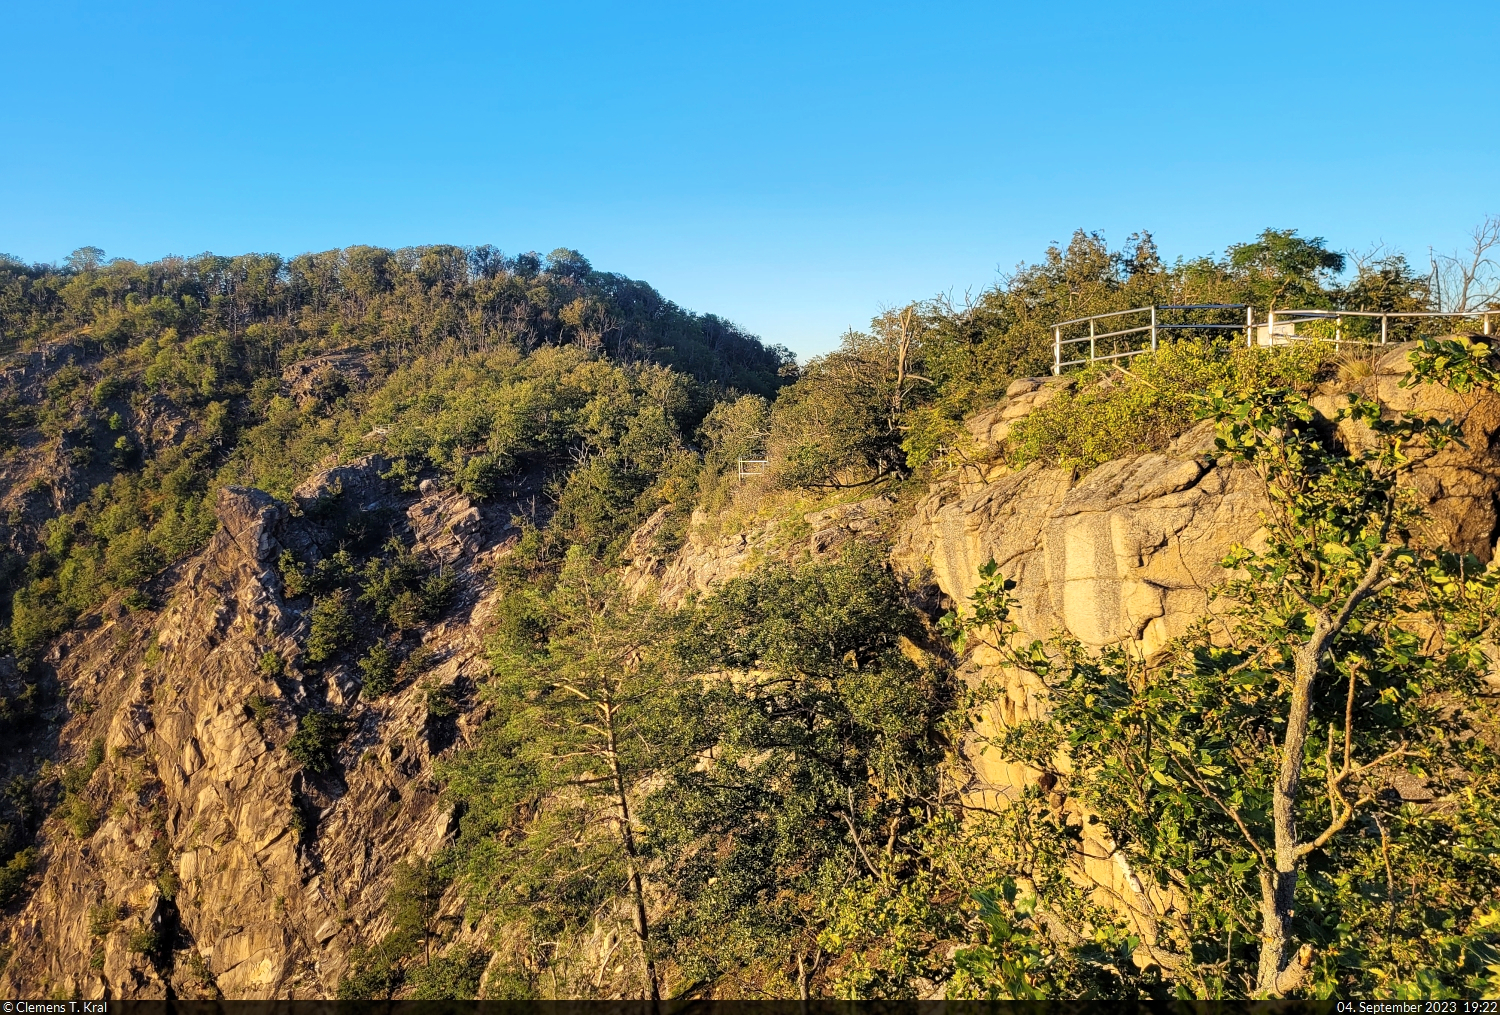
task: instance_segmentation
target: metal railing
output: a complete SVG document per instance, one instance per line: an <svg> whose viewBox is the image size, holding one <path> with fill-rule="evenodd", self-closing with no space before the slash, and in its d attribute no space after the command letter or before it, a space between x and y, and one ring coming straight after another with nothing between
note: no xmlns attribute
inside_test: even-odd
<svg viewBox="0 0 1500 1015"><path fill-rule="evenodd" d="M1458 321L1478 321L1485 336L1494 334L1494 318L1500 318L1500 309L1463 312L1396 312L1301 309L1271 310L1263 323L1258 323L1252 308L1243 304L1181 304L1148 306L1099 314L1060 322L1053 326L1054 375L1060 374L1065 368L1126 359L1157 349L1163 333L1183 331L1244 332L1246 347L1281 345L1304 341L1327 341L1338 347L1345 344L1373 346L1408 340L1429 333L1451 332ZM1244 313L1243 323L1223 320L1229 312ZM1086 355L1065 359L1077 346L1086 346ZM1423 322L1446 322L1439 329L1422 329ZM1299 333L1299 325L1312 326L1311 333ZM1190 320L1195 316L1212 316L1219 320ZM1087 327L1087 334L1070 334ZM1378 338L1374 325L1378 321Z"/></svg>
<svg viewBox="0 0 1500 1015"><path fill-rule="evenodd" d="M1390 342L1392 320L1399 324L1410 319L1414 326L1400 330L1406 334L1401 340L1417 337L1423 320L1442 320L1447 321L1480 320L1483 335L1492 335L1491 317L1500 315L1498 311L1444 312L1395 312L1297 309L1269 311L1266 324L1257 327L1253 334L1247 331L1247 345L1273 346L1298 341L1333 341L1336 347L1344 344L1361 345L1384 345ZM1379 320L1379 338L1373 337L1373 328L1367 338L1362 328L1346 328L1346 318L1352 323ZM1297 334L1297 324L1318 323L1325 326L1312 334ZM1332 336L1327 335L1328 323L1332 323ZM1451 327L1439 331L1452 331Z"/></svg>
<svg viewBox="0 0 1500 1015"><path fill-rule="evenodd" d="M738 467L738 478L742 480L746 478L765 475L767 470L768 460L746 459L739 459L737 463Z"/></svg>
<svg viewBox="0 0 1500 1015"><path fill-rule="evenodd" d="M1053 374L1058 375L1067 367L1129 358L1157 349L1162 332L1189 331L1244 331L1248 342L1253 334L1254 322L1253 310L1245 304L1175 304L1171 305L1154 305L1106 313L1060 322L1054 325L1054 355ZM1208 314L1221 318L1229 311L1245 313L1244 323L1215 320L1189 320L1192 316ZM1088 349L1087 358L1063 359L1065 347L1086 344ZM1065 330L1087 326L1088 334L1064 338ZM1113 330L1100 331L1100 323L1107 321L1129 325L1125 327L1108 326ZM1147 315L1141 323L1130 325L1131 315ZM1104 343L1107 351L1100 353L1100 343Z"/></svg>

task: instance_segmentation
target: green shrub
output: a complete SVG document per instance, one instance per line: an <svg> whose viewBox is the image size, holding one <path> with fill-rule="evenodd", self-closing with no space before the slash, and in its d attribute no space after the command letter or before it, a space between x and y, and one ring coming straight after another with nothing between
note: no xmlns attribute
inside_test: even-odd
<svg viewBox="0 0 1500 1015"><path fill-rule="evenodd" d="M4 795L23 820L29 821L39 810L34 790L35 780L22 775L15 775L5 784Z"/></svg>
<svg viewBox="0 0 1500 1015"><path fill-rule="evenodd" d="M157 887L163 898L170 902L175 900L180 887L180 879L175 869L170 865L163 868L157 876L155 880Z"/></svg>
<svg viewBox="0 0 1500 1015"><path fill-rule="evenodd" d="M258 669L260 673L269 678L274 679L282 676L285 672L285 662L279 654L272 650L268 650L259 657L258 664Z"/></svg>
<svg viewBox="0 0 1500 1015"><path fill-rule="evenodd" d="M246 707L250 714L253 725L263 736L267 723L273 714L274 706L265 696L257 693L249 695L246 701Z"/></svg>
<svg viewBox="0 0 1500 1015"><path fill-rule="evenodd" d="M418 627L428 618L429 612L426 604L419 593L405 590L395 597L386 612L386 617L392 625L401 630L410 630Z"/></svg>
<svg viewBox="0 0 1500 1015"><path fill-rule="evenodd" d="M425 701L426 711L429 718L445 718L456 713L458 709L454 696L454 691L451 685L435 685L428 688L425 695Z"/></svg>
<svg viewBox="0 0 1500 1015"><path fill-rule="evenodd" d="M391 999L404 982L405 976L400 961L410 943L402 933L393 932L372 949L356 947L351 954L349 970L340 981L336 990L338 1000L366 1000Z"/></svg>
<svg viewBox="0 0 1500 1015"><path fill-rule="evenodd" d="M418 645L411 650L398 668L398 673L401 679L408 679L425 671L432 663L436 656L436 651L426 645Z"/></svg>
<svg viewBox="0 0 1500 1015"><path fill-rule="evenodd" d="M97 816L88 801L82 795L70 793L65 796L61 809L62 820L75 837L81 840L90 837L97 827Z"/></svg>
<svg viewBox="0 0 1500 1015"><path fill-rule="evenodd" d="M85 756L78 765L71 767L65 771L60 781L65 793L78 793L84 788L105 758L105 746L103 738L95 738L90 744Z"/></svg>
<svg viewBox="0 0 1500 1015"><path fill-rule="evenodd" d="M334 768L336 748L349 733L348 721L341 716L324 712L308 712L300 718L297 730L284 747L290 755L307 770L316 773L324 773Z"/></svg>
<svg viewBox="0 0 1500 1015"><path fill-rule="evenodd" d="M350 643L354 634L354 620L349 605L349 595L344 589L337 589L329 595L318 597L314 602L311 617L311 624L306 646L306 657L309 662L319 664L326 662Z"/></svg>
<svg viewBox="0 0 1500 1015"><path fill-rule="evenodd" d="M423 582L421 588L421 595L426 614L426 619L436 619L450 606L458 590L457 578L452 572L440 571L427 577Z"/></svg>
<svg viewBox="0 0 1500 1015"><path fill-rule="evenodd" d="M490 1000L536 1000L538 995L531 980L524 971L507 966L496 969L481 985L484 998Z"/></svg>
<svg viewBox="0 0 1500 1015"><path fill-rule="evenodd" d="M1052 466L1090 470L1103 463L1126 456L1163 450L1198 419L1199 404L1193 397L1218 386L1233 391L1281 387L1304 388L1310 385L1331 356L1331 351L1313 343L1268 349L1250 348L1205 340L1185 340L1162 345L1156 353L1137 356L1125 371L1099 370L1080 373L1076 389L1063 392L1016 423L1006 442L1006 459L1015 466L1035 461Z"/></svg>
<svg viewBox="0 0 1500 1015"><path fill-rule="evenodd" d="M162 941L160 934L152 927L143 925L132 932L127 939L127 948L134 953L149 956L154 955L161 949Z"/></svg>
<svg viewBox="0 0 1500 1015"><path fill-rule="evenodd" d="M459 944L445 955L434 957L429 964L414 967L408 975L409 990L403 996L415 1000L474 999L478 997L484 972L490 960L490 954L472 949L468 944ZM523 978L517 985L507 979L501 987L502 999L526 999L535 996L528 990L524 993L514 989L518 986L530 987Z"/></svg>
<svg viewBox="0 0 1500 1015"><path fill-rule="evenodd" d="M310 583L305 567L290 550L283 550L278 560L278 569L281 575L286 598L297 598L304 595L309 591Z"/></svg>
<svg viewBox="0 0 1500 1015"><path fill-rule="evenodd" d="M90 933L94 936L102 938L108 935L124 914L121 906L108 900L103 900L89 907L88 913Z"/></svg>
<svg viewBox="0 0 1500 1015"><path fill-rule="evenodd" d="M33 847L28 847L16 853L5 865L0 866L0 905L10 902L20 893L32 871L37 855L37 850Z"/></svg>
<svg viewBox="0 0 1500 1015"><path fill-rule="evenodd" d="M375 699L391 692L397 686L397 665L395 656L383 641L377 641L365 656L360 659L358 665L364 677L362 693L366 698Z"/></svg>

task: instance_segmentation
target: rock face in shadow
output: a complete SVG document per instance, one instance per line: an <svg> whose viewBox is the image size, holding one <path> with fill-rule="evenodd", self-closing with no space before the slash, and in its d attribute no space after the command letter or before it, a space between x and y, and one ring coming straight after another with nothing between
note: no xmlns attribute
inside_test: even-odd
<svg viewBox="0 0 1500 1015"><path fill-rule="evenodd" d="M385 899L396 864L440 848L455 824L431 777L435 751L460 744L479 717L470 709L434 744L428 734L427 687L451 686L454 699L471 702L473 681L487 667L480 644L488 606L472 554L447 560L462 576L466 593L459 606L425 634L433 663L422 678L375 702L363 701L346 664L321 672L297 668L296 644L308 625L304 610L286 602L274 562L284 546L308 543L307 522L261 491L230 488L217 496L218 531L207 548L178 567L161 610L90 618L64 640L55 669L76 708L61 737L75 764L93 740L102 740L105 757L83 792L97 827L75 834L54 817L42 829L43 869L34 893L9 922L10 959L0 980L6 996L37 997L62 992L87 998L322 998L332 996L354 946L386 931ZM301 713L337 707L353 724L331 773L306 772L284 749ZM395 518L401 505L379 489L369 462L332 478ZM260 663L267 652L291 662L280 676Z"/></svg>

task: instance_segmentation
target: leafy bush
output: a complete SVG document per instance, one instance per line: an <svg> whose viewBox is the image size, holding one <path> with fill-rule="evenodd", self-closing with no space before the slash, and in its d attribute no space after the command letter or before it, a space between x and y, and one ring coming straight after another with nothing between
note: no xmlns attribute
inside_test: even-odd
<svg viewBox="0 0 1500 1015"><path fill-rule="evenodd" d="M417 645L407 655L398 668L398 672L403 679L409 678L424 672L432 663L436 657L436 651L425 645Z"/></svg>
<svg viewBox="0 0 1500 1015"><path fill-rule="evenodd" d="M1156 353L1135 357L1128 369L1091 371L1080 375L1076 390L1063 392L1016 423L1006 441L1006 457L1015 466L1035 461L1064 468L1092 469L1107 461L1164 448L1194 424L1200 407L1194 397L1216 387L1240 391L1271 387L1308 388L1328 361L1331 352L1313 343L1269 349L1249 348L1212 341L1186 340L1162 345Z"/></svg>
<svg viewBox="0 0 1500 1015"><path fill-rule="evenodd" d="M278 560L278 569L282 578L285 595L289 598L297 598L308 593L310 585L305 566L290 550L283 550Z"/></svg>
<svg viewBox="0 0 1500 1015"><path fill-rule="evenodd" d="M482 977L491 957L488 953L476 950L464 943L456 946L445 955L434 957L430 963L412 968L407 978L409 989L403 996L415 1000L476 999L479 995ZM527 999L535 996L530 991L523 993L514 990L514 981L506 981L501 991L505 1000Z"/></svg>
<svg viewBox="0 0 1500 1015"><path fill-rule="evenodd" d="M105 758L105 744L103 738L97 738L90 742L88 749L80 763L67 769L60 780L63 790L68 793L78 793L85 787Z"/></svg>
<svg viewBox="0 0 1500 1015"><path fill-rule="evenodd" d="M355 947L351 953L349 971L342 977L336 989L336 997L340 1000L379 1000L392 998L405 981L405 973L401 963L407 943L399 932L393 932L373 948Z"/></svg>
<svg viewBox="0 0 1500 1015"><path fill-rule="evenodd" d="M97 816L91 805L81 794L69 793L65 796L61 809L62 820L75 837L81 840L90 837L97 827Z"/></svg>
<svg viewBox="0 0 1500 1015"><path fill-rule="evenodd" d="M309 772L324 773L334 768L336 749L349 734L349 724L345 718L331 713L314 711L304 714L299 720L297 730L284 746L287 752Z"/></svg>
<svg viewBox="0 0 1500 1015"><path fill-rule="evenodd" d="M246 708L250 715L252 723L258 732L264 735L266 726L274 712L274 707L270 700L258 693L253 693L246 698Z"/></svg>
<svg viewBox="0 0 1500 1015"><path fill-rule="evenodd" d="M158 931L150 926L143 925L131 932L127 940L127 947L131 952L147 956L152 956L159 952L162 946L162 938Z"/></svg>
<svg viewBox="0 0 1500 1015"><path fill-rule="evenodd" d="M397 686L397 664L395 656L390 650L384 641L377 641L371 647L368 653L360 659L358 665L364 677L362 695L373 700L389 693Z"/></svg>
<svg viewBox="0 0 1500 1015"><path fill-rule="evenodd" d="M96 937L104 937L108 935L124 914L120 905L108 900L103 900L89 907L88 913L90 933Z"/></svg>
<svg viewBox="0 0 1500 1015"><path fill-rule="evenodd" d="M9 861L0 867L0 906L8 903L18 896L31 872L38 854L34 847L27 847L11 857Z"/></svg>
<svg viewBox="0 0 1500 1015"><path fill-rule="evenodd" d="M350 596L344 589L337 589L331 593L315 599L311 615L310 630L307 639L305 656L310 663L321 664L331 659L351 642L354 636L354 619L350 610Z"/></svg>
<svg viewBox="0 0 1500 1015"><path fill-rule="evenodd" d="M440 616L452 603L458 589L458 580L452 571L440 571L430 575L422 582L420 594L427 620L434 619Z"/></svg>

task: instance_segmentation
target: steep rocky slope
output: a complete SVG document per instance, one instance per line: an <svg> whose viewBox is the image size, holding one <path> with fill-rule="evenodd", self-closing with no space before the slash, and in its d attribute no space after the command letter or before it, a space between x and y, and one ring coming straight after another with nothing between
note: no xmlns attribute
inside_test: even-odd
<svg viewBox="0 0 1500 1015"><path fill-rule="evenodd" d="M505 534L504 512L482 514L463 497L429 488L416 499L391 494L377 476L379 462L365 461L323 473L297 491L304 507L336 487L367 510L402 508L419 553L460 566L464 590L458 605L423 636L431 668L397 693L372 703L361 701L348 666L317 673L296 667L296 644L307 628L306 612L288 603L274 564L281 550L313 541L312 522L257 490L225 489L216 503L221 527L210 546L169 575L160 612L105 608L58 644L51 659L74 716L62 730L59 762L77 765L96 740L104 755L81 795L99 816L96 828L68 831L57 817L44 826L44 872L28 903L8 921L5 989L9 994L102 997L326 997L334 991L354 943L381 932L388 881L397 862L435 851L449 834L453 816L439 804L430 766L479 718L469 708L475 674L484 666L481 645L486 609L479 575ZM299 714L328 705L340 705L354 721L332 771L321 777L305 771L283 750ZM279 677L260 662L268 652L293 661ZM451 717L429 707L434 694L459 707Z"/></svg>
<svg viewBox="0 0 1500 1015"><path fill-rule="evenodd" d="M220 528L209 547L160 578L155 608L129 612L115 603L91 615L57 645L50 660L70 712L40 794L55 794L60 771L96 766L81 792L94 821L58 812L43 827L41 873L28 900L8 917L3 943L10 956L0 985L9 995L323 997L332 994L357 945L378 938L389 922L383 907L397 863L439 849L455 823L432 781L433 766L482 719L472 687L485 666L486 566L507 549L509 506L504 499L481 506L429 482L416 494L402 494L378 478L383 463L370 458L315 475L288 505L253 490L225 489L216 504ZM952 603L972 593L979 565L992 557L1017 584L1021 623L1034 636L1064 629L1092 646L1128 639L1149 655L1205 612L1229 545L1255 540L1266 495L1253 473L1216 458L1211 434L1200 426L1162 452L1109 463L1086 475L1034 465L1012 471L991 458L936 481L918 501L882 494L727 529L699 512L682 547L668 553L655 549L669 509L657 513L632 539L630 579L673 604L767 557L829 553L848 538L878 540L917 586L934 586ZM314 556L320 541L316 505L337 494L366 514L388 516L425 559L453 568L461 580L461 600L422 636L430 667L389 697L365 702L348 664L318 672L297 663L310 618L286 593L274 563L285 548ZM1491 446L1500 430L1500 399L1400 387L1405 352L1394 350L1354 384L1392 408L1460 418L1467 443L1427 457L1417 477L1432 514L1430 540L1489 559L1496 536L1500 467ZM346 710L354 724L327 775L307 773L284 749L299 715L331 705ZM1014 385L1011 400L970 422L981 452L1003 439L1009 423L1049 398L1058 386L1037 381ZM1092 875L1119 895L1153 906L1107 838L1093 837ZM1003 726L1046 707L1038 688L1017 675L986 671L1008 687L989 720ZM1042 774L976 757L978 797L1003 798ZM1319 391L1314 404L1331 417L1349 383ZM280 675L261 663L268 651L289 664ZM442 907L451 928L460 920L456 897ZM457 709L433 708L434 693Z"/></svg>

